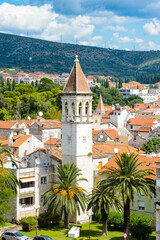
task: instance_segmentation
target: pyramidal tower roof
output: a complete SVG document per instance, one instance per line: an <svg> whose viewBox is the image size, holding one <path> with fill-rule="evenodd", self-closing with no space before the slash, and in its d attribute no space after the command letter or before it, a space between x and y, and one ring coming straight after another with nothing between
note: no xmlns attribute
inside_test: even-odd
<svg viewBox="0 0 160 240"><path fill-rule="evenodd" d="M72 69L67 82L63 90L63 93L92 93L87 83L84 75L80 65L79 62L77 54L75 59L73 68Z"/></svg>
<svg viewBox="0 0 160 240"><path fill-rule="evenodd" d="M98 104L96 111L97 113L101 113L105 112L105 110L102 98L101 93L100 96Z"/></svg>

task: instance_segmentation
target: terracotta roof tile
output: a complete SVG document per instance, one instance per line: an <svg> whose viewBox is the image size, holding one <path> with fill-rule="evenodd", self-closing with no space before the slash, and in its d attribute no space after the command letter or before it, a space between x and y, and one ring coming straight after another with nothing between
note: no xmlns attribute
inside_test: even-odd
<svg viewBox="0 0 160 240"><path fill-rule="evenodd" d="M149 169L153 171L154 175L150 177L153 179L156 179L156 169L154 169L155 163L156 161L160 159L160 157L147 157L143 155L139 155L138 164L139 162L143 162L142 164L138 166L138 169ZM117 167L117 165L115 161L115 156L113 156L104 166L103 168L98 171L101 173L105 171L105 167L109 168L112 167Z"/></svg>
<svg viewBox="0 0 160 240"><path fill-rule="evenodd" d="M119 139L119 136L116 130L114 129L106 129L104 130L103 128L103 130L110 138L114 140L115 139Z"/></svg>
<svg viewBox="0 0 160 240"><path fill-rule="evenodd" d="M144 127L140 127L138 130L138 132L150 132L151 130L151 128Z"/></svg>
<svg viewBox="0 0 160 240"><path fill-rule="evenodd" d="M70 75L66 84L63 91L65 93L91 93L91 91L87 83L84 75L80 66L79 61L76 56L74 67L73 65L73 67L71 71Z"/></svg>
<svg viewBox="0 0 160 240"><path fill-rule="evenodd" d="M14 121L0 121L0 129L10 129L17 123L19 122L17 121L18 122Z"/></svg>
<svg viewBox="0 0 160 240"><path fill-rule="evenodd" d="M126 152L130 153L134 152L136 154L140 153L144 153L144 152L128 145L122 145L116 144L116 146L114 145L109 144L105 143L97 143L92 146L92 151L94 151L94 149L98 150L104 153L105 154L115 154L114 149L117 148L118 148L120 154L121 153Z"/></svg>
<svg viewBox="0 0 160 240"><path fill-rule="evenodd" d="M17 148L21 145L28 139L33 135L21 135L14 143L13 141L13 145L10 147L16 147Z"/></svg>
<svg viewBox="0 0 160 240"><path fill-rule="evenodd" d="M49 139L43 144L48 145L56 145L57 142L62 142L62 139L55 138L51 138Z"/></svg>
<svg viewBox="0 0 160 240"><path fill-rule="evenodd" d="M101 117L103 118L108 118L106 119L110 118L110 115L113 115L113 110L110 110Z"/></svg>
<svg viewBox="0 0 160 240"><path fill-rule="evenodd" d="M101 119L101 123L109 123L111 122L105 119Z"/></svg>
<svg viewBox="0 0 160 240"><path fill-rule="evenodd" d="M54 120L49 120L51 121L38 122L37 124L43 129L54 129L61 128L61 124L58 122Z"/></svg>
<svg viewBox="0 0 160 240"><path fill-rule="evenodd" d="M153 125L154 121L156 121L156 119L149 119L135 118L131 118L129 121L129 125L137 125L141 126L144 125L149 124Z"/></svg>
<svg viewBox="0 0 160 240"><path fill-rule="evenodd" d="M101 131L99 130L92 130L92 134L95 135L96 135Z"/></svg>
<svg viewBox="0 0 160 240"><path fill-rule="evenodd" d="M100 96L98 104L96 111L96 112L100 113L103 112L104 114L104 110L105 111L103 102L101 94L100 95Z"/></svg>

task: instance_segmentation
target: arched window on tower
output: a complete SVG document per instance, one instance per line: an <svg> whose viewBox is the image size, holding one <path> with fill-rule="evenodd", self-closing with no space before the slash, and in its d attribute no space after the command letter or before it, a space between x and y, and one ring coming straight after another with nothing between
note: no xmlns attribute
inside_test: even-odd
<svg viewBox="0 0 160 240"><path fill-rule="evenodd" d="M79 105L79 110L80 122L82 121L82 102L80 102Z"/></svg>
<svg viewBox="0 0 160 240"><path fill-rule="evenodd" d="M69 120L68 119L68 103L66 101L65 106L65 121Z"/></svg>
<svg viewBox="0 0 160 240"><path fill-rule="evenodd" d="M85 108L86 121L89 121L89 103L87 102L86 101Z"/></svg>
<svg viewBox="0 0 160 240"><path fill-rule="evenodd" d="M75 106L74 101L71 106L72 108L71 116L71 120L74 121L75 119Z"/></svg>

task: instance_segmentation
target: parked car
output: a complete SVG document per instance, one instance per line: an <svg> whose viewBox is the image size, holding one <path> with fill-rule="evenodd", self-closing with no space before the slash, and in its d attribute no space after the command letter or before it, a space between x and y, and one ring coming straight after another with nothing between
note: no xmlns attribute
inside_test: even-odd
<svg viewBox="0 0 160 240"><path fill-rule="evenodd" d="M34 237L34 239L32 240L53 240L51 237L43 235L41 235Z"/></svg>
<svg viewBox="0 0 160 240"><path fill-rule="evenodd" d="M4 240L29 240L29 237L24 235L20 232L16 231L6 231L1 235L1 239Z"/></svg>

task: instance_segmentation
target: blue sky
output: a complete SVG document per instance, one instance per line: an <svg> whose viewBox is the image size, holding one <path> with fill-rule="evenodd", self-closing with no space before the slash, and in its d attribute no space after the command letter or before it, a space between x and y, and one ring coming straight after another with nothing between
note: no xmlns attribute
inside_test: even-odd
<svg viewBox="0 0 160 240"><path fill-rule="evenodd" d="M7 1L0 0L0 32L15 34L25 36L59 42L76 43L84 45L94 46L117 49L132 50L160 50L160 0L5 0Z"/></svg>

